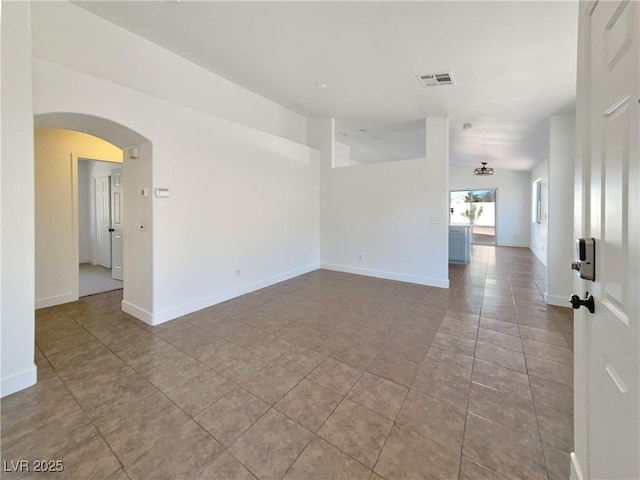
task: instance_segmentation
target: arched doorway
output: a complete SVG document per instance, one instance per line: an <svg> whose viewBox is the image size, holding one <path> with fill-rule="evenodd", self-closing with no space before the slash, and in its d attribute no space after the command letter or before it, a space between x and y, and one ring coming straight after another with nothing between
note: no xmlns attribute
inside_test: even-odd
<svg viewBox="0 0 640 480"><path fill-rule="evenodd" d="M153 240L151 232L152 200L149 195L152 177L152 146L148 138L112 120L90 115L66 112L35 115L34 122L36 133L45 129L55 129L69 133L78 132L92 136L116 147L122 151L122 177L126 179L122 186L122 194L127 206L122 218L123 238L122 245L124 265L124 287L122 309L143 321L148 321L152 307L152 264ZM64 221L58 222L48 218L39 218L38 207L36 203L36 248L61 249L62 255L48 255L49 258L58 258L58 263L53 270L58 272L65 281L60 281L51 288L52 280L38 277L40 271L44 271L45 267L39 269L38 261L39 255L36 251L36 307L50 306L78 300L78 220L77 203L62 214ZM96 157L89 152L83 152L81 147L69 148L68 160L63 158L57 172L36 172L36 177L49 174L56 183L54 201L60 201L60 212L78 197L78 183L77 166L79 158ZM51 291L38 295L39 281L46 284ZM38 225L46 225L38 232ZM53 268L48 264L49 275ZM40 148L48 148L46 143Z"/></svg>

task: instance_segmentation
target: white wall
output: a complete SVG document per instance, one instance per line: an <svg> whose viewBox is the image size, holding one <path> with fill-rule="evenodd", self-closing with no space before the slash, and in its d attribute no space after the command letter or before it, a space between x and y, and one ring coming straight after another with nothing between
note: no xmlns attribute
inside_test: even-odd
<svg viewBox="0 0 640 480"><path fill-rule="evenodd" d="M324 118L312 117L307 120L307 144L320 152L320 161L329 165L333 165L335 154L335 143L334 139L335 131L335 120L332 118Z"/></svg>
<svg viewBox="0 0 640 480"><path fill-rule="evenodd" d="M90 171L90 175L93 184L93 179L103 176L110 175L112 170L118 168L122 167L122 165L118 165L113 163L121 163L122 159L120 162L114 161L89 161Z"/></svg>
<svg viewBox="0 0 640 480"><path fill-rule="evenodd" d="M350 147L340 142L334 141L334 158L333 167L341 167L352 166L358 164L357 162L352 162L350 155Z"/></svg>
<svg viewBox="0 0 640 480"><path fill-rule="evenodd" d="M158 323L316 268L319 262L319 152L307 146L184 106L152 94L155 88L176 72L166 66L173 63L175 55L157 47L153 47L154 67L162 70L164 79L145 74L146 93L127 87L128 77L118 84L106 79L102 69L117 70L133 77L137 74L129 66L147 62L148 46L139 47L140 39L71 5L56 6L38 4L34 22L35 54L49 58L34 60L34 107L36 113L69 112L99 116L127 127L151 141L148 150L149 161L141 161L147 149L141 149L141 159L125 161L126 227L137 231L125 237L125 298L123 308L150 323ZM152 285L126 277L132 272L126 251L151 255L151 260L143 266L152 273ZM170 187L172 197L142 199L134 192L153 187ZM78 22L93 33L89 48L65 33L76 28ZM144 242L145 248L127 248L127 241ZM132 298L129 288L134 284L144 285ZM82 56L77 56L78 49L94 48ZM142 221L147 227L145 232L135 228ZM130 193L139 205L130 207ZM65 47L48 49L47 42ZM123 56L127 58L127 69L120 63ZM108 35L109 41L102 42L102 35ZM63 65L75 64L73 70Z"/></svg>
<svg viewBox="0 0 640 480"><path fill-rule="evenodd" d="M169 112L155 116L164 120L158 123L158 134L154 136L154 186L171 188L171 198L155 200L153 227L155 314L167 319L317 268L319 261L319 153L308 147L199 114L184 111L179 114L185 124L172 125ZM238 268L241 273L238 278L235 273Z"/></svg>
<svg viewBox="0 0 640 480"><path fill-rule="evenodd" d="M1 263L0 294L0 341L1 347L0 370L0 396L5 396L34 384L37 376L34 360L34 214L33 118L32 113L31 46L29 14L30 4L25 2L3 2L1 20L1 177L0 188L1 200L0 213L1 231L0 235Z"/></svg>
<svg viewBox="0 0 640 480"><path fill-rule="evenodd" d="M567 299L571 296L573 288L573 271L568 268L574 257L573 218L573 198L575 139L575 116L553 116L550 120L549 182L548 201L549 205L548 214L548 274L546 298L547 303L567 307Z"/></svg>
<svg viewBox="0 0 640 480"><path fill-rule="evenodd" d="M79 222L73 217L79 213L79 206L76 202L78 175L75 163L78 157L109 159L115 162L122 161L122 150L98 138L79 132L57 129L35 129L35 180L36 184L35 205L35 284L36 306L39 308L77 300L79 276L78 268L79 258Z"/></svg>
<svg viewBox="0 0 640 480"><path fill-rule="evenodd" d="M93 180L90 174L90 161L84 160L78 160L78 222L79 244L79 263L94 263L93 244L91 236L94 229L95 216L91 214L93 209L93 195L91 188Z"/></svg>
<svg viewBox="0 0 640 480"><path fill-rule="evenodd" d="M67 2L39 2L32 7L33 45L36 56L109 81L204 113L228 119L234 122L301 143L306 143L306 118L274 102L247 90L149 41Z"/></svg>
<svg viewBox="0 0 640 480"><path fill-rule="evenodd" d="M531 227L531 238L530 249L543 264L547 267L548 249L548 217L549 195L549 159L545 158L539 165L532 170L528 187L529 205L529 212L528 216ZM539 224L532 220L531 209L533 182L539 179L541 180L541 218Z"/></svg>
<svg viewBox="0 0 640 480"><path fill-rule="evenodd" d="M124 152L124 158L122 178L122 194L124 207L123 214L123 240L124 245L123 260L123 310L149 323L155 323L153 298L154 299L156 281L154 277L154 253L156 248L153 222L154 218L154 206L152 197L141 197L140 190L147 187L151 192L155 161L152 143L140 143L135 148L139 154L134 159L127 148ZM145 224L145 229L140 229L141 224Z"/></svg>
<svg viewBox="0 0 640 480"><path fill-rule="evenodd" d="M509 246L528 247L530 243L530 176L528 172L496 169L493 176L474 176L472 166L450 165L449 172L450 190L483 189L497 189L496 216L497 244L503 246Z"/></svg>
<svg viewBox="0 0 640 480"><path fill-rule="evenodd" d="M321 261L324 268L448 288L448 119L427 119L427 158L423 159L372 164L341 168L331 168L331 164L323 161L321 183Z"/></svg>
<svg viewBox="0 0 640 480"><path fill-rule="evenodd" d="M531 220L531 250L547 268L547 291L545 295L547 303L565 307L572 290L572 274L569 267L574 255L573 222L573 204L575 137L575 116L551 116L548 122L548 145L546 158L533 169L530 176L529 197L529 209L532 210L532 194L533 182L541 179L541 220L539 224Z"/></svg>

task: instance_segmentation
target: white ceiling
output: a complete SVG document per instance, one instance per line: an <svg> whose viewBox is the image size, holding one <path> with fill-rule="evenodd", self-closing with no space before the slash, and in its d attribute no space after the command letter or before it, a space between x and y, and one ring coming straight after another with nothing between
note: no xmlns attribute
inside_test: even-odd
<svg viewBox="0 0 640 480"><path fill-rule="evenodd" d="M541 160L539 154L544 148L544 120L552 114L573 113L575 94L577 27L577 1L527 2L505 1L490 2L470 1L409 2L395 1L367 2L207 2L186 1L176 2L159 1L143 2L77 2L80 6L158 44L234 82L307 116L336 117L336 122L354 128L378 128L378 139L368 139L373 144L384 145L387 131L397 131L398 125L413 126L427 116L449 116L451 120L451 163L476 164L485 160L493 167L528 170ZM416 74L452 72L456 85L425 88L417 81ZM473 122L472 131L462 131L462 122ZM317 88L317 83L327 84L327 88ZM406 144L416 145L416 139Z"/></svg>

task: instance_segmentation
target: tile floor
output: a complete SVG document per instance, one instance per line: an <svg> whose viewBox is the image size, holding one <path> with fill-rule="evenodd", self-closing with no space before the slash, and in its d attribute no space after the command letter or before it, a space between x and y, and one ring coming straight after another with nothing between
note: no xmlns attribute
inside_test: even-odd
<svg viewBox="0 0 640 480"><path fill-rule="evenodd" d="M571 310L545 306L542 297L544 269L527 249L476 247L472 263L466 267L451 266L451 290L441 289L320 270L152 328L119 311L120 291L83 298L80 302L36 311L38 385L2 399L2 458L4 471L16 460L63 460L63 474L3 473L2 478L127 479L251 479L256 478L317 479L556 479L567 478L573 431Z"/></svg>
<svg viewBox="0 0 640 480"><path fill-rule="evenodd" d="M79 297L121 289L123 288L123 281L112 279L112 270L101 266L85 263L79 265Z"/></svg>

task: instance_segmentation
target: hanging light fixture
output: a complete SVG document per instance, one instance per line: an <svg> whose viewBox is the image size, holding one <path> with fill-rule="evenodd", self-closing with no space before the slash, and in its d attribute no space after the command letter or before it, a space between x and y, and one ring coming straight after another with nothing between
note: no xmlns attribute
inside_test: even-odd
<svg viewBox="0 0 640 480"><path fill-rule="evenodd" d="M494 174L494 169L492 168L486 168L487 162L480 162L482 163L482 167L476 168L474 170L474 175L481 176L489 176Z"/></svg>

